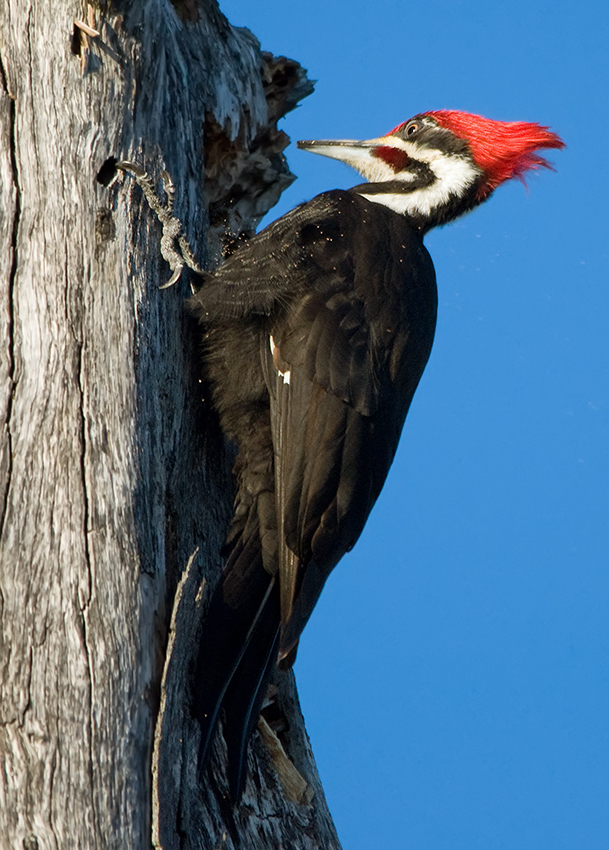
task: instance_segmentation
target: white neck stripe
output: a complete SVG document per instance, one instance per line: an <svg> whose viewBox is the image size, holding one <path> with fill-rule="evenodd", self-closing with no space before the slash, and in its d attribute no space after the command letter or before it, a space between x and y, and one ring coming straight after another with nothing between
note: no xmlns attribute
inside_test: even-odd
<svg viewBox="0 0 609 850"><path fill-rule="evenodd" d="M421 215L428 218L433 211L443 206L454 197L462 197L478 178L481 172L471 161L462 157L445 155L430 150L429 154L437 155L424 158L435 176L435 180L430 185L410 191L366 194L365 189L360 193L371 202L380 203L401 214ZM393 179L399 179L399 175L395 175ZM419 161L423 159L419 152Z"/></svg>

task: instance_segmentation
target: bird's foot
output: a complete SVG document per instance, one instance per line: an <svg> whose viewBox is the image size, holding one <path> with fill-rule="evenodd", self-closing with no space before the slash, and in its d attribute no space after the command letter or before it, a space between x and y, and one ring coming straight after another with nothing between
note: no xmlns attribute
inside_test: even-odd
<svg viewBox="0 0 609 850"><path fill-rule="evenodd" d="M177 282L185 265L190 268L198 274L204 274L203 269L197 264L192 250L183 232L183 226L179 219L173 215L173 207L175 192L174 185L168 172L164 170L162 174L162 184L167 197L167 202L164 206L157 193L147 172L140 166L132 162L124 160L116 163L116 168L130 174L141 188L152 211L156 214L163 229L160 248L162 256L168 263L172 271L172 277L159 289L167 289Z"/></svg>

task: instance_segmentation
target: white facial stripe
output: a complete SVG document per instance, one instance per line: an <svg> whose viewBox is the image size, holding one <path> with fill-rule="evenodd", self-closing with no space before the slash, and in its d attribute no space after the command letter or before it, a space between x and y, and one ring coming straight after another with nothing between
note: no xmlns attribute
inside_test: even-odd
<svg viewBox="0 0 609 850"><path fill-rule="evenodd" d="M363 192L361 196L374 203L381 204L402 215L407 214L416 215L420 210L412 196L417 193L400 194L390 193L385 195L379 194L367 195Z"/></svg>
<svg viewBox="0 0 609 850"><path fill-rule="evenodd" d="M396 193L362 195L370 201L383 204L401 214L421 214L427 217L436 209L447 203L451 197L460 196L477 180L482 172L469 160L459 156L452 156L430 149L416 152L418 160L426 162L434 174L436 179L431 185L402 194ZM400 147L408 145L404 141Z"/></svg>
<svg viewBox="0 0 609 850"><path fill-rule="evenodd" d="M343 141L338 144L319 143L306 149L311 152L340 160L359 171L370 183L397 182L409 183L416 179L416 173L406 170L397 172L384 160L372 154L373 149L380 146L393 147L405 152L409 158L426 164L437 178L430 185L412 191L368 194L361 192L362 196L373 202L382 204L399 213L429 216L433 211L447 203L451 197L460 196L478 179L482 172L472 161L463 156L447 154L435 149L422 147L393 135L361 142Z"/></svg>

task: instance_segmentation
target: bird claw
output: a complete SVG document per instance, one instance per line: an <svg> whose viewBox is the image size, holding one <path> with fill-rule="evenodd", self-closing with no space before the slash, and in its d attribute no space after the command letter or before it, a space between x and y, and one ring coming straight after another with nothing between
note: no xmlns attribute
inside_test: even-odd
<svg viewBox="0 0 609 850"><path fill-rule="evenodd" d="M173 286L177 282L181 275L183 268L183 264L180 264L174 271L170 279L165 283L159 286L159 290L167 289Z"/></svg>
<svg viewBox="0 0 609 850"><path fill-rule="evenodd" d="M175 195L175 186L167 170L163 170L161 177L163 188L168 199L164 206L159 198L146 171L139 165L127 160L116 162L116 168L131 175L142 190L150 208L156 215L163 228L160 248L162 256L168 263L173 273L171 277L165 284L161 285L158 289L167 289L174 285L179 279L185 264L198 274L204 274L203 269L197 264L191 247L183 233L183 227L181 221L172 214Z"/></svg>

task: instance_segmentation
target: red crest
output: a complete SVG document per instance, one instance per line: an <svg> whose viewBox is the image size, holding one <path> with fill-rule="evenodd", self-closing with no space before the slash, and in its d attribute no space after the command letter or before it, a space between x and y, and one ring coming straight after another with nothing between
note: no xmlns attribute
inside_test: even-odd
<svg viewBox="0 0 609 850"><path fill-rule="evenodd" d="M467 141L475 161L486 172L487 180L480 193L485 196L507 179L517 178L524 182L525 171L541 167L552 168L551 164L543 157L536 153L537 149L552 148L560 149L566 146L559 136L547 128L536 123L520 122L503 122L464 112L448 110L440 110L424 113L432 118L441 126L451 131L458 137Z"/></svg>

